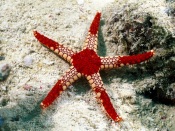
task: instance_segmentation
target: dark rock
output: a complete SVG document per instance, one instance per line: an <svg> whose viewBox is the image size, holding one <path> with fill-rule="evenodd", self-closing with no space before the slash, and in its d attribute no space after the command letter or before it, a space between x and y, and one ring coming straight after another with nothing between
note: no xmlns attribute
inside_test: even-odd
<svg viewBox="0 0 175 131"><path fill-rule="evenodd" d="M107 43L115 43L117 47L123 47L124 53L122 49L123 54L117 54L120 55L124 55L126 54L131 55L140 53L148 51L153 49L155 52L155 56L150 59L148 63L136 65L137 68L130 70L128 68L127 72L128 76L132 76L136 79L133 81L138 93L142 93L148 96L157 101L167 104L175 104L175 39L169 31L160 26L158 26L155 23L156 18L147 13L138 13L140 14L133 13L135 9L130 9L129 12L125 8L119 13L116 9L116 12L107 12L106 16L104 13L105 26L104 29L104 35ZM117 53L121 52L118 48ZM132 79L128 77L127 80Z"/></svg>
<svg viewBox="0 0 175 131"><path fill-rule="evenodd" d="M8 64L1 64L0 67L0 81L5 80L8 76L10 72L11 68Z"/></svg>
<svg viewBox="0 0 175 131"><path fill-rule="evenodd" d="M6 57L0 56L0 60L4 60L5 58Z"/></svg>

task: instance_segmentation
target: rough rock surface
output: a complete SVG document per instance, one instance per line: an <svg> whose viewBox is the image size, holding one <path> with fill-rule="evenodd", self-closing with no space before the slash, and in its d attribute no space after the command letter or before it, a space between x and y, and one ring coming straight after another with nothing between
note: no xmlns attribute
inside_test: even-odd
<svg viewBox="0 0 175 131"><path fill-rule="evenodd" d="M131 82L135 88L135 90L137 93L136 101L138 108L136 109L137 117L141 119L141 123L147 127L151 130L153 129L158 130L162 128L161 130L174 130L175 128L172 123L175 119L173 110L175 102L175 40L174 33L175 35L174 25L171 23L174 19L171 11L171 16L167 14L167 10L169 7L167 3L161 4L168 6L162 10L159 7L151 9L151 13L147 8L142 8L140 4L130 3L129 2L126 4L121 4L113 5L104 9L105 14L104 12L103 16L104 20L102 23L104 35L104 41L107 47L107 52L116 52L110 55L130 55L145 52L153 49L155 53L154 57L150 59L147 63L143 63L132 67L127 67L121 68L116 74L115 71L111 72L129 83ZM143 1L143 3L148 1ZM154 6L156 7L156 3Z"/></svg>
<svg viewBox="0 0 175 131"><path fill-rule="evenodd" d="M146 12L137 12L137 6L133 5L125 5L120 9L116 7L117 9L109 13L104 16L105 20L105 27L106 43L113 43L117 48L116 54L121 55L127 55L125 54L131 55L141 53L152 49L155 51L155 55L149 62L145 64L137 65L131 70L127 70L131 78L136 79L133 83L137 88L137 92L143 93L149 96L155 100L157 100L166 104L175 104L175 38L170 31L163 27L157 25L156 17Z"/></svg>

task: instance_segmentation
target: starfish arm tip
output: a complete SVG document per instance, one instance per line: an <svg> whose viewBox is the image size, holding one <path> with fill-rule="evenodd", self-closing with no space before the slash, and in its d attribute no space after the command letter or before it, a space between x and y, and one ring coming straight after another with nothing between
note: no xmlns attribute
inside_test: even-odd
<svg viewBox="0 0 175 131"><path fill-rule="evenodd" d="M155 51L153 50L151 50L151 52L154 56L155 55Z"/></svg>
<svg viewBox="0 0 175 131"><path fill-rule="evenodd" d="M101 103L104 108L104 109L106 112L106 113L109 117L109 119L110 117L113 121L118 122L122 121L122 118L118 115L113 106L108 95L103 87L96 86L92 89L94 90L96 94L98 99L100 99ZM93 80L92 83L91 85L93 85ZM90 80L89 81L90 83Z"/></svg>
<svg viewBox="0 0 175 131"><path fill-rule="evenodd" d="M41 102L40 107L43 109L47 108L46 107L43 102Z"/></svg>
<svg viewBox="0 0 175 131"><path fill-rule="evenodd" d="M94 18L94 19L91 24L89 31L91 34L96 35L97 34L100 22L101 13L99 12L97 12Z"/></svg>
<svg viewBox="0 0 175 131"><path fill-rule="evenodd" d="M115 120L116 122L120 122L123 121L122 117L118 116Z"/></svg>
<svg viewBox="0 0 175 131"><path fill-rule="evenodd" d="M37 31L35 29L33 32L34 36L38 35L37 34Z"/></svg>

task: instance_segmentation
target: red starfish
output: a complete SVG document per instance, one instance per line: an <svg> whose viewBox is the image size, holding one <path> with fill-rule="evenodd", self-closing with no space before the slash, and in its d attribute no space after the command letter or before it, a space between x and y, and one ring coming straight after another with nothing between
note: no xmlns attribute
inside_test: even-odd
<svg viewBox="0 0 175 131"><path fill-rule="evenodd" d="M109 97L106 92L103 86L104 86L102 80L100 76L99 71L104 69L115 68L125 65L128 65L140 63L152 57L154 53L152 49L151 51L145 53L136 55L128 56L121 56L105 57L101 57L96 54L97 48L98 27L99 27L101 13L97 12L97 13L90 27L88 35L86 39L85 44L83 50L77 53L70 49L65 47L62 45L52 40L41 34L36 31L34 31L34 35L38 40L40 42L47 47L52 50L61 57L63 58L72 65L66 73L62 77L54 86L43 101L42 100L41 106L43 109L47 107L52 104L53 101L69 86L76 80L80 78L81 76L85 76L93 90L96 94L97 98L100 99L101 103L103 106L108 116L113 120L117 122L121 121L122 119L116 112L111 102Z"/></svg>

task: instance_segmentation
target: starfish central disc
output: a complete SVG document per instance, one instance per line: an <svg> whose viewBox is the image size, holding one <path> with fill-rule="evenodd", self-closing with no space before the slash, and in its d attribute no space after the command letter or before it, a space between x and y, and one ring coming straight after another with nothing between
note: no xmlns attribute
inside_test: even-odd
<svg viewBox="0 0 175 131"><path fill-rule="evenodd" d="M73 55L72 57L73 61L72 60L73 65L76 69L79 72L85 75L91 75L98 72L100 68L101 62L100 58L96 53L94 50L91 50L87 48L87 49L84 50L80 52Z"/></svg>

